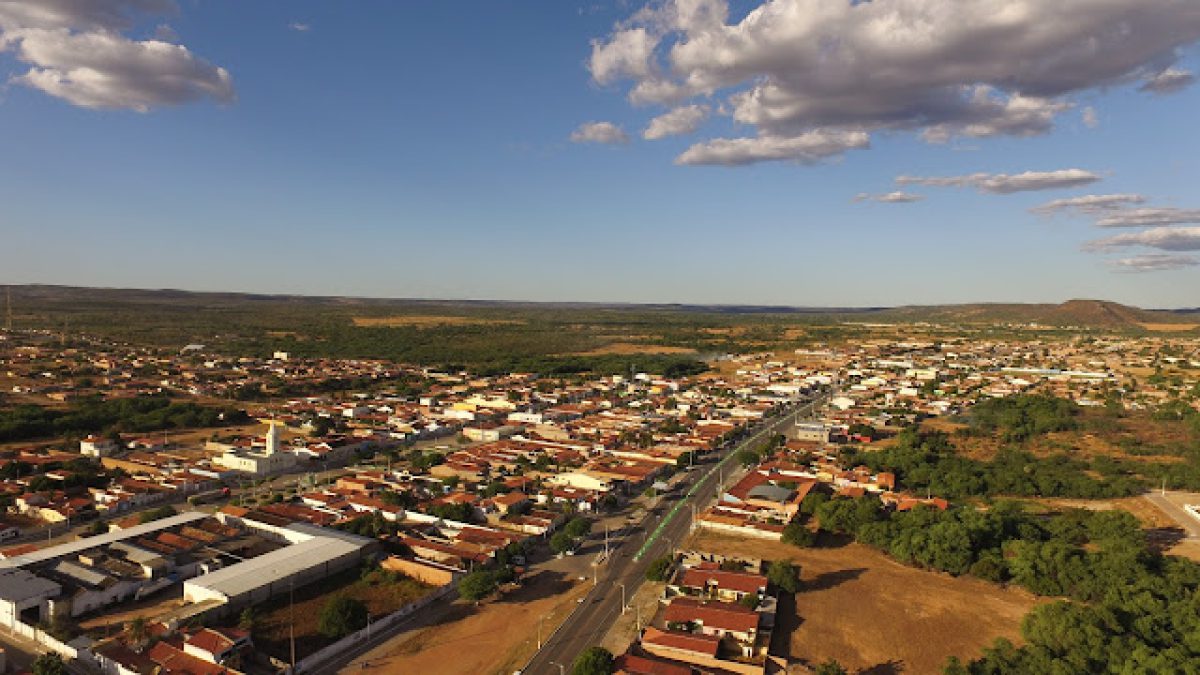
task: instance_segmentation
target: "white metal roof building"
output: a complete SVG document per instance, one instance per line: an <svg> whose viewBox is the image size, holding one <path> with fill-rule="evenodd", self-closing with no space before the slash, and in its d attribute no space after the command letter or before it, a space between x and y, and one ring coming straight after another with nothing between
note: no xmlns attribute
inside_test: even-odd
<svg viewBox="0 0 1200 675"><path fill-rule="evenodd" d="M186 601L199 603L209 600L216 600L228 605L223 609L230 611L264 601L275 595L320 579L357 564L370 540L362 537L346 536L340 532L327 534L322 532L302 541L184 582L184 597Z"/></svg>

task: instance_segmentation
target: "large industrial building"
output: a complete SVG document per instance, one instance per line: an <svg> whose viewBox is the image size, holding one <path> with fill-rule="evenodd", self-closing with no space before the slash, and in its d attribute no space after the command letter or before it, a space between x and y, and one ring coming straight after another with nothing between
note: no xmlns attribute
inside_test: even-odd
<svg viewBox="0 0 1200 675"><path fill-rule="evenodd" d="M77 617L120 603L139 600L182 581L184 606L177 618L220 616L356 565L374 544L371 539L300 523L265 523L249 519L186 512L164 519L44 549L0 561L0 627L28 636L36 625L52 622L56 617Z"/></svg>

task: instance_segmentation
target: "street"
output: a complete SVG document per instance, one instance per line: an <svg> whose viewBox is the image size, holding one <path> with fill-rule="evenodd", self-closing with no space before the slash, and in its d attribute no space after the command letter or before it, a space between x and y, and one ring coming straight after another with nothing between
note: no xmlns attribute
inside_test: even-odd
<svg viewBox="0 0 1200 675"><path fill-rule="evenodd" d="M718 475L727 480L737 473L732 465L724 474L717 472L706 472L690 496L682 497L683 505L678 516L659 524L660 515L650 512L640 523L643 532L648 532L649 546L637 556L643 538L638 536L628 537L616 548L609 563L600 574L598 586L590 592L579 607L546 642L522 672L528 675L559 675L569 669L577 656L590 646L598 644L621 611L624 601L632 596L645 580L645 571L654 559L672 553L687 535L691 527L692 504L699 512L718 496L720 489ZM772 421L753 435L727 450L722 460L770 433L778 433L803 414L808 414L823 398L819 397Z"/></svg>

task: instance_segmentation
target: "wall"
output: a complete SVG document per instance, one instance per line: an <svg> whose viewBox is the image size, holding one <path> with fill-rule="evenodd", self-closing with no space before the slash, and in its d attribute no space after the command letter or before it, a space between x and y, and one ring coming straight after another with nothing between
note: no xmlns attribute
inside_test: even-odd
<svg viewBox="0 0 1200 675"><path fill-rule="evenodd" d="M296 664L296 673L316 672L322 664L334 658L352 646L367 639L369 634L377 634L408 618L418 610L437 600L447 597L454 591L456 584L451 584L441 588L415 602L404 607L378 621L373 622L370 626L350 635L335 643L307 657Z"/></svg>

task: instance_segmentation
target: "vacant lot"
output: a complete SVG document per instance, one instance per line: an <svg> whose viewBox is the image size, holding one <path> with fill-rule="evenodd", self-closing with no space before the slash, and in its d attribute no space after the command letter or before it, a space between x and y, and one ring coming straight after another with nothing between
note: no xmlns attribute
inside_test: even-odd
<svg viewBox="0 0 1200 675"><path fill-rule="evenodd" d="M339 595L345 595L362 601L368 608L372 619L378 619L391 613L431 592L432 588L413 579L377 570L365 578L360 578L358 569L351 569L319 582L298 588L294 592L294 608L290 605L287 593L255 607L257 616L252 637L258 648L274 656L285 660L289 658L289 625L295 620L296 659L302 659L336 641L319 634L318 625L320 612L327 602Z"/></svg>
<svg viewBox="0 0 1200 675"><path fill-rule="evenodd" d="M458 316L426 315L397 315L381 317L352 317L353 325L360 327L430 327L453 326L482 325L521 325L524 321Z"/></svg>
<svg viewBox="0 0 1200 675"><path fill-rule="evenodd" d="M543 636L547 636L577 606L575 600L590 588L590 583L573 581L558 573L543 571L528 579L521 587L479 607L460 601L451 606L438 603L428 608L427 616L418 618L419 625L375 649L344 669L345 673L357 672L364 667L376 672L397 673L436 673L440 675L507 675L521 668L534 653L539 620L542 620Z"/></svg>
<svg viewBox="0 0 1200 675"><path fill-rule="evenodd" d="M787 559L801 565L804 588L796 597L798 619L780 614L775 649L780 650L784 639L792 659L815 665L833 657L853 672L936 674L950 656L972 658L1001 635L1020 643L1020 623L1025 614L1040 601L1020 589L1006 589L969 577L959 578L900 565L875 550L854 543L835 548L798 549L781 543L750 541L702 532L690 541L689 547L722 554L769 559Z"/></svg>

